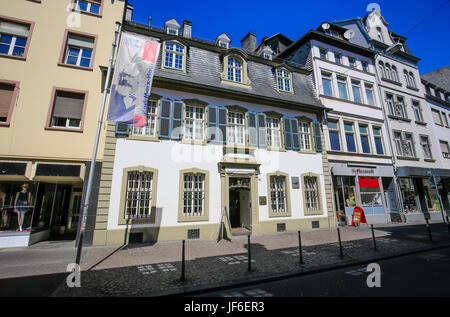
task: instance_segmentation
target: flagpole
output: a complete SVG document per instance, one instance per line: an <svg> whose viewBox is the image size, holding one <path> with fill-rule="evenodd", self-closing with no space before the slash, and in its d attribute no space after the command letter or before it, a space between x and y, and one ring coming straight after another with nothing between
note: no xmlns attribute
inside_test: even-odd
<svg viewBox="0 0 450 317"><path fill-rule="evenodd" d="M121 25L121 22L116 22L115 30L115 34L110 57L105 84L103 92L103 98L99 116L98 124L97 128L96 137L94 144L91 163L88 174L88 179L87 186L83 208L80 228L79 233L77 251L75 264L79 265L80 263L84 233L86 225L89 202L91 194L93 177L95 168L98 146L101 130L102 122L104 114L105 107L107 95L109 91L113 61L116 48Z"/></svg>

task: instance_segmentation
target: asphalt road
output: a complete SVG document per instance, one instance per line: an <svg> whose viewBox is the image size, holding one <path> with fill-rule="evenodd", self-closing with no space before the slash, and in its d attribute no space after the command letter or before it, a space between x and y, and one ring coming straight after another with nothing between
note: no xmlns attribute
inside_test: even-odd
<svg viewBox="0 0 450 317"><path fill-rule="evenodd" d="M211 293L197 294L195 296L232 297L298 297L302 296L321 297L411 297L419 296L424 297L432 296L437 297L450 296L450 247L406 256L398 257L377 262L380 268L379 287L369 287L367 281L370 274L369 280L373 282L377 281L373 271L367 272L367 265L361 265L301 276L263 284L253 285L249 287L237 288Z"/></svg>

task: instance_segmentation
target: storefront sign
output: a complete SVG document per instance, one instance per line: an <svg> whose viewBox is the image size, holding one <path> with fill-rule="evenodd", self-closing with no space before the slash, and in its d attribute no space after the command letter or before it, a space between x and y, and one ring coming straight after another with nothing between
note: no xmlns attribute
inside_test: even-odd
<svg viewBox="0 0 450 317"><path fill-rule="evenodd" d="M376 172L372 169L363 169L357 168L359 169L352 169L352 172L356 174L373 174Z"/></svg>
<svg viewBox="0 0 450 317"><path fill-rule="evenodd" d="M363 210L363 209L359 207L357 207L353 209L352 224L353 227L356 223L359 227L361 223L366 223L368 227L367 221Z"/></svg>

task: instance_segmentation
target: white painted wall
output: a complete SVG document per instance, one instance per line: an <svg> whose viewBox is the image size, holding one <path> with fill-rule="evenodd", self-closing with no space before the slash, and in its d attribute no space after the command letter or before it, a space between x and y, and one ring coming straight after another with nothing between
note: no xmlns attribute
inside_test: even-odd
<svg viewBox="0 0 450 317"><path fill-rule="evenodd" d="M157 142L134 140L119 138L117 142L111 189L108 223L108 230L123 228L118 223L120 200L123 172L124 168L143 165L158 170L157 214L156 225L133 225L133 227L172 226L186 225L186 222L178 222L179 178L179 172L183 169L197 168L209 171L210 184L209 193L209 223L218 223L221 209L221 186L218 162L222 160L223 146L211 144L205 145L197 145L183 144L178 141L164 140ZM254 154L256 161L261 164L258 180L258 196L268 196L267 189L267 173L278 171L299 177L304 173L311 172L320 175L320 186L323 210L323 217L327 217L326 199L321 154L306 154L293 151L280 152L257 149ZM237 104L250 110L261 111L275 110L283 115L306 116L314 119L314 115L291 110L275 109L270 107L209 97L186 93L182 93L161 89L154 89L153 92L166 98L177 99L196 98L218 106L233 105ZM276 218L277 220L286 219L296 219L304 217L303 210L303 189L301 184L299 189L290 189L291 199L292 217ZM272 220L268 216L268 205L259 207L259 221ZM190 222L189 225L204 224L205 222ZM291 178L289 182L292 188Z"/></svg>

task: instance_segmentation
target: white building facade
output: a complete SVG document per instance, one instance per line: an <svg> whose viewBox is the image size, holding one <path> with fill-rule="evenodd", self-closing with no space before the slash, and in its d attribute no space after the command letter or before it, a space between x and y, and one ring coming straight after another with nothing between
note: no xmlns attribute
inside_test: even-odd
<svg viewBox="0 0 450 317"><path fill-rule="evenodd" d="M143 34L161 42L162 47L155 74L148 110L148 125L144 128L122 125L108 125L105 160L103 167L94 241L95 245L114 244L136 241L160 241L199 238L211 239L233 234L257 234L292 231L304 228L327 228L335 225L329 193L331 187L321 125L324 107L314 95L310 71L285 65L279 61L256 55L256 37L250 33L242 40L242 49L232 48L228 37L221 36L214 44L192 38L192 23L185 20L182 27L170 20L171 28L160 29L131 22L124 23L124 31Z"/></svg>

